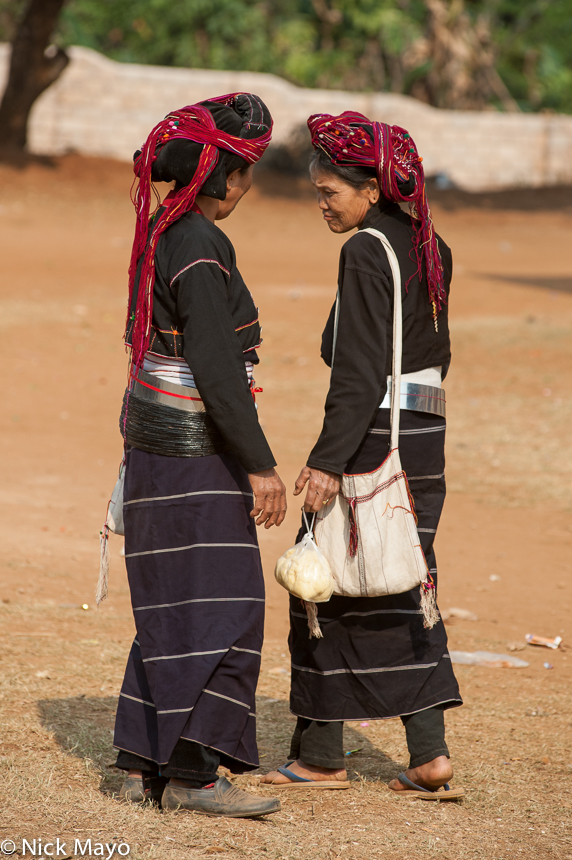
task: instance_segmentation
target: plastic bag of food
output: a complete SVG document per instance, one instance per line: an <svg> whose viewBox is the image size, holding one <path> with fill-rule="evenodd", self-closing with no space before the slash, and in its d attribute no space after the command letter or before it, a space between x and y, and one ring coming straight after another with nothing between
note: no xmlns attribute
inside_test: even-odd
<svg viewBox="0 0 572 860"><path fill-rule="evenodd" d="M304 514L307 532L299 543L285 552L277 561L275 569L275 578L281 585L293 595L307 602L320 603L329 601L334 589L334 583L329 563L320 550L314 540L312 531Z"/></svg>

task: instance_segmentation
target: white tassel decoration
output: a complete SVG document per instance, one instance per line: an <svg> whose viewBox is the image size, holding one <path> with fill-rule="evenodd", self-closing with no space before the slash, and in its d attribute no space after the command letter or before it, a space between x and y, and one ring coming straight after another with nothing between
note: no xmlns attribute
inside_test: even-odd
<svg viewBox="0 0 572 860"><path fill-rule="evenodd" d="M309 636L310 640L313 637L319 639L324 638L318 620L318 611L316 603L308 601L304 601L308 620L308 625L310 633Z"/></svg>
<svg viewBox="0 0 572 860"><path fill-rule="evenodd" d="M422 611L424 620L424 627L431 630L438 622L440 618L436 603L436 590L430 578L428 581L420 585L420 607Z"/></svg>
<svg viewBox="0 0 572 860"><path fill-rule="evenodd" d="M109 528L106 520L100 533L100 564L99 575L95 597L97 607L107 597L110 560L108 541L109 535Z"/></svg>

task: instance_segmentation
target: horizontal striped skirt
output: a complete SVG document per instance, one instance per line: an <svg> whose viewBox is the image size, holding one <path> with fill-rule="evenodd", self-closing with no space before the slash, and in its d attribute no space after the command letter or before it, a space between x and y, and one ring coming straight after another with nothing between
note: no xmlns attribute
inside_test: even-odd
<svg viewBox="0 0 572 860"><path fill-rule="evenodd" d="M253 500L247 473L231 454L189 458L169 457L130 448L126 458L124 509L126 563L137 635L131 649L117 711L114 746L165 765L180 737L214 748L223 754L222 761L238 773L258 766L255 711L255 692L259 673L264 621L264 585L255 525L249 514Z"/></svg>
<svg viewBox="0 0 572 860"><path fill-rule="evenodd" d="M375 598L354 598L333 596L329 602L318 605L318 616L324 639L309 639L306 613L300 601L292 597L290 601L290 647L292 662L291 709L298 716L320 721L380 719L410 714L441 704L448 708L462 703L448 652L446 632L442 620L431 630L425 630L419 603L419 589L401 594ZM418 531L428 565L436 582L437 574L433 544L445 497L444 459L445 421L440 416L410 411L401 411L400 451L401 461L409 480L418 518ZM348 467L347 472L360 473L376 470L388 454L390 433L390 409L380 409L376 421Z"/></svg>

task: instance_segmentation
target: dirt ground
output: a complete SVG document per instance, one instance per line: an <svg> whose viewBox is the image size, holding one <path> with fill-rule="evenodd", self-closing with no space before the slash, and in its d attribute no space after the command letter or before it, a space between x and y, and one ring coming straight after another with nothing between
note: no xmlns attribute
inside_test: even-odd
<svg viewBox="0 0 572 860"><path fill-rule="evenodd" d="M283 810L266 821L214 820L122 806L114 798L122 779L112 767L111 734L114 710L133 628L120 539L113 535L110 597L98 612L92 607L98 564L98 534L121 455L118 415L126 376L126 359L122 345L127 269L133 222L130 166L71 156L50 167L0 168L0 223L2 227L0 318L5 391L2 413L0 607L4 642L0 687L0 767L3 789L0 841L60 838L75 857L75 840L130 845L131 857L183 860L205 856L364 860L485 858L489 860L564 860L572 857L572 707L571 703L572 389L572 205L554 209L435 205L435 225L453 248L456 266L451 306L454 361L445 386L448 403L448 498L437 541L441 608L461 607L476 614L478 621L451 620L448 627L451 649L505 651L529 632L565 639L558 652L529 646L515 654L530 663L520 670L457 666L465 706L448 713L448 740L456 770L455 783L467 788L464 803L440 805L397 799L385 786L407 763L404 736L399 720L346 726L345 748L362 750L347 759L353 785L349 792L304 791L282 795ZM334 296L340 238L328 233L311 198L294 195L286 179L266 177L262 192L254 189L224 226L236 247L240 267L260 306L265 338L258 375L260 415L289 488L319 431L328 375L319 358L320 333ZM294 498L284 527L260 534L268 591L267 631L258 701L262 771L285 761L293 718L288 712L287 600L272 575L275 558L294 542L300 504ZM236 780L257 792L256 775Z"/></svg>

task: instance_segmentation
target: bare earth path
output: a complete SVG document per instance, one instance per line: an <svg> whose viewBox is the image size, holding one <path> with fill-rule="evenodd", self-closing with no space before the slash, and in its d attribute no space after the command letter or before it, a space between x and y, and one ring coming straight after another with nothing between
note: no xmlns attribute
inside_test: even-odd
<svg viewBox="0 0 572 860"><path fill-rule="evenodd" d="M127 366L121 340L132 223L129 166L69 156L51 170L33 167L23 172L0 168L0 220L2 240L0 311L4 389L2 414L0 608L4 644L0 684L0 769L3 787L0 841L60 837L74 857L74 840L130 844L132 857L182 860L204 856L363 860L408 858L572 859L572 705L571 545L572 297L571 211L435 210L436 226L454 250L456 271L451 307L455 357L447 383L449 494L438 542L441 608L461 607L477 614L479 621L450 620L451 649L502 651L529 632L564 636L559 652L530 648L515 653L531 664L518 670L457 667L466 705L448 716L448 740L455 757L456 781L468 790L465 803L440 806L396 799L384 786L407 762L400 721L347 726L346 749L362 748L347 760L354 786L347 793L304 792L283 796L283 811L264 822L212 820L123 807L113 797L120 784L110 745L114 707L133 630L120 539L113 537L110 598L98 613L92 607L98 560L98 534L121 454L118 417ZM320 427L328 373L319 358L320 333L334 295L340 239L330 235L311 200L269 196L253 191L225 227L236 245L240 267L260 306L265 339L258 376L260 415L290 487ZM293 720L289 713L286 596L271 576L276 557L294 541L300 504L293 499L285 526L260 535L268 587L267 636L259 695L259 733L264 770L284 761ZM256 776L237 779L256 790Z"/></svg>

